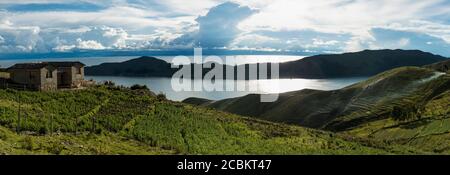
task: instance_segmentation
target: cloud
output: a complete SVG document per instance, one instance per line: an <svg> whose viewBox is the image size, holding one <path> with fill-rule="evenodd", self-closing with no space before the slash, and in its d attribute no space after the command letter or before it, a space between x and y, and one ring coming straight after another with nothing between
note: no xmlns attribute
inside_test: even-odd
<svg viewBox="0 0 450 175"><path fill-rule="evenodd" d="M389 29L390 28L374 28L370 30L371 38L367 38L363 39L355 37L348 42L348 47L344 50L349 51L354 51L364 49L416 49L425 51L446 56L450 54L450 46L448 42L439 37L437 37L423 33L417 32L406 31Z"/></svg>
<svg viewBox="0 0 450 175"><path fill-rule="evenodd" d="M247 18L257 11L253 10L246 6L241 6L238 4L230 2L226 2L210 9L208 13L204 16L201 16L196 19L199 25L198 39L199 45L209 48L220 47L226 47L241 32L236 26L243 20Z"/></svg>
<svg viewBox="0 0 450 175"><path fill-rule="evenodd" d="M163 13L167 13L166 16L177 16L181 15L188 16L195 16L202 15L208 12L210 8L222 3L221 0L207 0L197 1L175 0L166 0L162 1L146 0L126 0L126 5L127 5L139 8L155 10Z"/></svg>
<svg viewBox="0 0 450 175"><path fill-rule="evenodd" d="M77 48L80 49L98 50L102 50L106 48L101 44L96 41L92 40L84 41L81 39L77 39L77 44L78 42Z"/></svg>
<svg viewBox="0 0 450 175"><path fill-rule="evenodd" d="M379 0L375 1L357 0L318 0L314 1L302 0L234 0L230 3L226 0L206 0L202 1L168 0L164 1L148 0L63 0L1 0L0 5L0 52L7 53L25 52L29 53L42 52L64 52L101 49L109 50L166 50L189 49L193 47L239 49L277 51L302 51L320 53L339 52L386 48L420 49L449 56L450 38L450 7L450 0L438 0L417 1L409 0Z"/></svg>
<svg viewBox="0 0 450 175"><path fill-rule="evenodd" d="M58 51L82 50L91 50L114 49L118 49L125 48L128 36L127 32L120 28L114 28L104 26L100 27L86 27L75 29L67 30L69 29L56 29L45 31L41 34L45 40L50 41L48 45L49 50Z"/></svg>
<svg viewBox="0 0 450 175"><path fill-rule="evenodd" d="M80 1L82 2L68 3L44 3L46 4L40 3L19 4L15 4L7 6L6 9L7 11L16 12L29 12L50 11L82 11L80 12L98 11L103 9L105 8L96 4L93 4Z"/></svg>
<svg viewBox="0 0 450 175"><path fill-rule="evenodd" d="M177 48L187 48L198 47L200 46L204 48L226 48L243 32L236 27L241 21L257 12L247 6L242 6L236 3L230 2L226 2L211 8L205 15L200 16L195 19L196 24L192 23L188 23L183 30L188 31L176 38L166 43L163 48L168 48L172 47Z"/></svg>
<svg viewBox="0 0 450 175"><path fill-rule="evenodd" d="M393 23L382 27L384 28L393 30L409 32L416 33L421 33L436 37L436 38L440 38L448 43L450 43L450 23L448 24L436 23L436 22L420 20L413 20L406 23Z"/></svg>
<svg viewBox="0 0 450 175"><path fill-rule="evenodd" d="M371 47L380 48L389 48L412 49L419 49L425 51L443 55L450 55L450 45L446 41L441 38L422 33L416 32L412 32L396 30L381 28L374 28L370 31L374 39L371 44Z"/></svg>
<svg viewBox="0 0 450 175"><path fill-rule="evenodd" d="M392 23L412 20L427 19L450 13L450 9L447 8L450 3L444 0L429 0L420 2L409 0L379 0L375 1L357 0L319 0L315 1L299 0L295 1L287 0L278 0L274 1L268 1L266 5L260 9L260 13L252 16L240 24L240 28L250 30L272 29L273 30L288 30L311 29L318 31L332 33L343 33L366 34L371 27L383 25Z"/></svg>
<svg viewBox="0 0 450 175"><path fill-rule="evenodd" d="M319 39L315 38L311 40L313 41L311 47L323 47L334 46L340 43L339 41L335 40L331 40L325 41L321 39Z"/></svg>
<svg viewBox="0 0 450 175"><path fill-rule="evenodd" d="M104 46L96 41L93 40L83 41L81 38L77 39L77 44L75 45L59 45L52 49L55 51L60 52L66 52L76 50L104 50L105 48Z"/></svg>
<svg viewBox="0 0 450 175"><path fill-rule="evenodd" d="M119 49L127 47L128 33L124 30L120 28L114 28L105 26L95 27L89 27L85 26L78 28L62 28L42 29L36 26L17 26L7 21L0 25L1 46L1 50L3 53L26 52L39 52L62 51L67 51L79 49L97 50L102 49Z"/></svg>
<svg viewBox="0 0 450 175"><path fill-rule="evenodd" d="M29 25L38 26L42 28L61 28L65 27L68 28L84 26L102 26L102 25L114 27L121 27L131 31L152 27L159 28L166 27L177 24L176 17L173 21L163 18L150 18L150 17L159 15L159 13L126 6L115 6L104 10L87 12L65 11L55 11L33 12L18 13L8 12L4 16L10 21L17 25Z"/></svg>
<svg viewBox="0 0 450 175"><path fill-rule="evenodd" d="M267 48L271 48L275 50L286 51L292 51L315 52L319 53L326 52L337 52L342 51L343 47L342 43L344 43L350 39L352 35L346 34L341 34L325 33L313 30L284 30L278 31L264 30L259 31L255 31L243 34L236 38L231 45L232 48L243 48L248 47L257 49L262 48L263 50L267 50Z"/></svg>
<svg viewBox="0 0 450 175"><path fill-rule="evenodd" d="M13 26L10 21L4 20L0 20L0 34L2 42L0 44L0 52L6 53L7 52L38 52L42 49L40 46L43 42L39 35L40 31L40 27L24 26Z"/></svg>

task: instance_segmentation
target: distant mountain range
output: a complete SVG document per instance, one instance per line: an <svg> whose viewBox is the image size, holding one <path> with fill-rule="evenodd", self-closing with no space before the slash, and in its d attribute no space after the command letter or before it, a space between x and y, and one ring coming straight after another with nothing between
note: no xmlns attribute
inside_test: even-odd
<svg viewBox="0 0 450 175"><path fill-rule="evenodd" d="M308 57L300 60L282 63L279 65L281 78L331 78L344 77L371 76L384 71L395 68L405 66L422 66L446 60L447 58L437 55L416 50L366 50L360 52L340 54L320 55ZM172 69L170 64L165 61L152 57L142 57L119 63L105 63L95 66L87 67L85 71L87 75L118 76L156 77L171 77L178 69ZM224 70L231 67L223 65L216 65L219 66L224 66ZM205 74L211 69L204 69ZM250 66L248 65L239 65L242 66Z"/></svg>

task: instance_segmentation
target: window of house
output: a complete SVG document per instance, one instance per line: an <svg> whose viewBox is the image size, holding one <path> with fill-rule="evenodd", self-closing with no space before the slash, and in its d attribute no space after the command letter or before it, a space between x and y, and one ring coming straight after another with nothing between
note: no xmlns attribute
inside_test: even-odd
<svg viewBox="0 0 450 175"><path fill-rule="evenodd" d="M79 68L76 68L76 74L81 74L81 67L77 67Z"/></svg>
<svg viewBox="0 0 450 175"><path fill-rule="evenodd" d="M46 74L46 78L53 78L52 72L47 70Z"/></svg>

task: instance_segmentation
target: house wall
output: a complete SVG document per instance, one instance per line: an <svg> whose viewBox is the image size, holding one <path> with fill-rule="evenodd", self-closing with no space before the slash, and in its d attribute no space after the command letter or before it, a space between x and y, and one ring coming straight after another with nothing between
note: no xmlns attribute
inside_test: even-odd
<svg viewBox="0 0 450 175"><path fill-rule="evenodd" d="M58 78L58 84L64 86L64 87L77 88L81 87L83 83L84 79L84 67L73 66L71 67L59 67L58 70L59 73ZM62 77L61 75L62 73L63 75Z"/></svg>
<svg viewBox="0 0 450 175"><path fill-rule="evenodd" d="M22 69L12 69L14 70L9 70L10 74L10 78L13 82L30 86L39 86L41 82L40 81L41 72L40 69L32 69L28 70Z"/></svg>
<svg viewBox="0 0 450 175"><path fill-rule="evenodd" d="M84 79L84 67L75 66L70 68L72 69L71 73L72 72L71 76L72 80L72 84L71 86L75 88L78 88L82 86Z"/></svg>
<svg viewBox="0 0 450 175"><path fill-rule="evenodd" d="M57 81L59 86L66 87L71 87L72 81L72 71L71 67L60 67L58 68L57 69L58 74L57 77Z"/></svg>
<svg viewBox="0 0 450 175"><path fill-rule="evenodd" d="M57 84L58 86L57 79L57 73L56 69L52 69L42 68L40 72L40 90L48 91L49 90L57 90ZM47 78L47 72L50 71L52 75L52 77L51 78Z"/></svg>
<svg viewBox="0 0 450 175"><path fill-rule="evenodd" d="M26 88L30 88L34 89L47 91L48 90L56 90L57 88L57 74L56 70L50 70L46 68L41 68L43 69L32 69L28 70L24 69L17 69L9 70L10 78L13 82L18 84L25 85L26 85ZM52 78L46 78L46 75L48 71L52 71Z"/></svg>
<svg viewBox="0 0 450 175"><path fill-rule="evenodd" d="M9 79L10 78L10 74L7 72L0 72L0 78L5 79Z"/></svg>

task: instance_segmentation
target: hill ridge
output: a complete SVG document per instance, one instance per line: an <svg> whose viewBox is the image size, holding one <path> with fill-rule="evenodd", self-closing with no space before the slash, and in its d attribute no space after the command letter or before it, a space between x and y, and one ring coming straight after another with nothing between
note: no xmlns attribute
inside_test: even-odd
<svg viewBox="0 0 450 175"><path fill-rule="evenodd" d="M313 79L346 77L365 76L371 76L393 68L408 66L422 66L449 59L448 58L417 50L365 50L359 52L336 54L319 55L307 57L299 60L286 62L279 64L279 76L282 78L308 78ZM178 69L172 69L170 64L154 57L138 57L140 58L130 60L120 63L110 63L87 67L85 71L87 75L129 76L156 77L171 77ZM210 69L203 69L204 76ZM218 65L228 69L232 67L224 65Z"/></svg>

